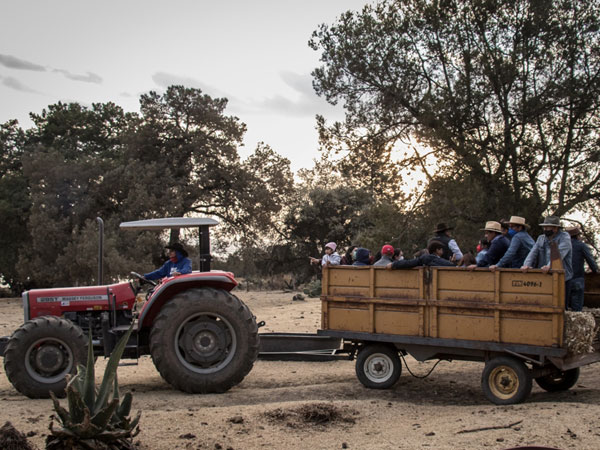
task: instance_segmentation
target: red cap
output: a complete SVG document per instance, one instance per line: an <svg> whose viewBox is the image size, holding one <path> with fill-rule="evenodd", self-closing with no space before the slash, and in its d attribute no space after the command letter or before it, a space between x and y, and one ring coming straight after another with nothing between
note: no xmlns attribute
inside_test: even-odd
<svg viewBox="0 0 600 450"><path fill-rule="evenodd" d="M389 245L384 245L381 250L382 255L388 254L389 255L393 255L394 253L394 247L388 244Z"/></svg>

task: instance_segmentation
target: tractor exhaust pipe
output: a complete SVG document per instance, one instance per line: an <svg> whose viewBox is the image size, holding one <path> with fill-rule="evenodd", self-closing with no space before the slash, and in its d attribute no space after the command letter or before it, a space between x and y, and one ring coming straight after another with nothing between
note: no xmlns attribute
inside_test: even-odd
<svg viewBox="0 0 600 450"><path fill-rule="evenodd" d="M96 220L99 226L99 235L98 258L98 274L97 285L103 285L103 257L104 235L104 222L102 218L98 217L97 216Z"/></svg>

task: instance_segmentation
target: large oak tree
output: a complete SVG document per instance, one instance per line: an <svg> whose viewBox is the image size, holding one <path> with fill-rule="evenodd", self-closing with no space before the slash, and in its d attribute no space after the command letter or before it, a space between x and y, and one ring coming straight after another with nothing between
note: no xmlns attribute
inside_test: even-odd
<svg viewBox="0 0 600 450"><path fill-rule="evenodd" d="M600 76L600 40L599 3L595 0L386 0L357 12L346 12L333 24L320 26L309 44L321 54L322 65L313 72L315 90L333 103L342 102L346 111L346 121L329 126L328 133L342 141L362 130L369 135L390 140L415 138L431 150L440 162L440 175L459 181L466 176L473 178L481 186L476 203L481 215L497 219L506 210L526 216L533 223L545 212L563 215L600 196L599 136ZM404 162L415 166L422 157L420 153Z"/></svg>

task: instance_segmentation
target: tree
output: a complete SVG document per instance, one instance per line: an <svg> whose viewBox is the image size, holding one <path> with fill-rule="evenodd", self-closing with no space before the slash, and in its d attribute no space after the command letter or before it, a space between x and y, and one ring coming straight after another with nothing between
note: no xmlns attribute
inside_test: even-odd
<svg viewBox="0 0 600 450"><path fill-rule="evenodd" d="M0 237L0 281L6 282L14 293L18 293L23 286L19 283L18 270L18 259L20 250L25 246L29 237L26 226L30 211L31 203L27 181L23 174L21 160L23 152L25 137L16 120L12 120L0 125L0 230L2 230Z"/></svg>
<svg viewBox="0 0 600 450"><path fill-rule="evenodd" d="M295 199L292 200L284 220L286 234L289 240L297 246L304 257L311 256L317 256L322 253L327 242L335 241L340 248L351 244L353 239L361 232L371 227L372 224L368 213L373 199L366 191L344 186L334 188L300 188Z"/></svg>
<svg viewBox="0 0 600 450"><path fill-rule="evenodd" d="M343 101L346 112L345 122L329 128L340 140L362 128L394 140L415 138L431 150L459 180L467 176L476 179L482 190L478 205L486 218L497 218L502 208L524 216L534 223L546 210L561 216L591 200L600 198L599 136L600 76L600 40L599 3L595 0L484 0L385 0L358 12L346 12L335 25L322 25L313 35L310 46L321 53L322 66L313 71L315 89L332 103ZM417 164L424 155L416 155L404 163Z"/></svg>
<svg viewBox="0 0 600 450"><path fill-rule="evenodd" d="M15 241L15 251L5 262L0 259L0 273L8 280L6 267L18 267L18 279L29 287L86 284L95 281L97 270L97 215L105 220L105 281L117 279L132 270L144 273L148 266L162 263L164 237L152 232L119 232L118 224L123 221L170 216L207 215L220 217L229 235L250 239L258 233L274 229L274 219L293 190L293 180L288 161L262 142L245 161L237 154L246 126L236 118L225 114L227 99L213 99L196 89L172 86L162 95L152 92L141 96L141 114L126 113L113 103L95 104L90 108L75 103L51 105L40 114L31 114L35 126L25 132L10 124L2 129L3 166L21 177L28 202L21 203L28 213L13 224L16 232L24 232L24 239ZM18 211L7 210L7 217L19 218ZM170 240L180 239L178 230L173 230ZM0 181L1 192L5 176Z"/></svg>
<svg viewBox="0 0 600 450"><path fill-rule="evenodd" d="M169 215L175 216L196 213L220 217L231 232L242 234L271 227L269 213L279 210L292 188L292 178L288 160L279 156L266 145L260 143L254 153L245 161L241 161L237 149L241 145L246 126L236 117L224 115L228 99L214 99L198 90L181 86L170 86L163 95L152 92L141 96L141 121L128 146L127 159L140 161L146 164L157 164L161 173L153 188L163 190L161 202Z"/></svg>
<svg viewBox="0 0 600 450"><path fill-rule="evenodd" d="M25 149L21 158L23 170L31 196L31 212L26 223L29 235L28 244L19 253L19 273L21 281L30 287L81 284L88 284L95 279L97 260L97 230L92 241L85 246L78 246L75 254L74 242L80 240L83 229L88 231L82 236L89 237L96 217L110 218L118 207L112 200L111 191L120 189L124 183L115 184L108 174L117 166L122 149L121 138L133 117L112 103L95 104L88 108L75 103L51 105L39 115L31 114L35 126L26 132ZM121 271L106 271L107 279L114 279ZM84 259L88 264L80 264Z"/></svg>
<svg viewBox="0 0 600 450"><path fill-rule="evenodd" d="M317 116L317 127L319 131L321 147L324 159L332 162L332 167L350 185L364 189L371 194L376 201L393 201L397 202L404 199L402 188L400 171L401 165L392 159L393 143L382 135L369 130L364 134L354 129L341 137L339 127L335 126L330 130L326 125L325 119L321 116Z"/></svg>

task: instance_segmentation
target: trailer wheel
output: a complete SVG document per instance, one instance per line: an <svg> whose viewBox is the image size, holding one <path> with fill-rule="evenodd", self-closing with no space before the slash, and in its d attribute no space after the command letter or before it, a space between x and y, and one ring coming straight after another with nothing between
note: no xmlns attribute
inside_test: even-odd
<svg viewBox="0 0 600 450"><path fill-rule="evenodd" d="M528 368L523 362L515 358L504 356L499 356L487 362L483 371L482 378L482 388L485 395L492 403L500 405L514 404L522 402L530 394L532 387L532 378Z"/></svg>
<svg viewBox="0 0 600 450"><path fill-rule="evenodd" d="M358 354L355 367L357 378L365 387L373 389L386 389L392 387L398 380L401 374L402 367L398 353L394 347L383 345L370 344L363 347Z"/></svg>
<svg viewBox="0 0 600 450"><path fill-rule="evenodd" d="M580 373L579 367L565 371L559 371L555 373L536 378L535 381L540 387L548 392L566 391L575 385L578 380Z"/></svg>
<svg viewBox="0 0 600 450"><path fill-rule="evenodd" d="M152 326L150 337L150 352L154 363L163 378L174 387L187 393L211 393L224 392L242 381L251 369L258 355L259 342L258 329L254 316L243 302L227 291L211 288L189 289L173 297L159 312Z"/></svg>
<svg viewBox="0 0 600 450"><path fill-rule="evenodd" d="M68 320L53 316L43 316L27 321L12 334L7 345L4 357L4 366L8 379L19 392L31 398L49 398L51 392L60 397L65 395L66 382L65 375L76 373L77 364L86 364L88 341L80 328Z"/></svg>

